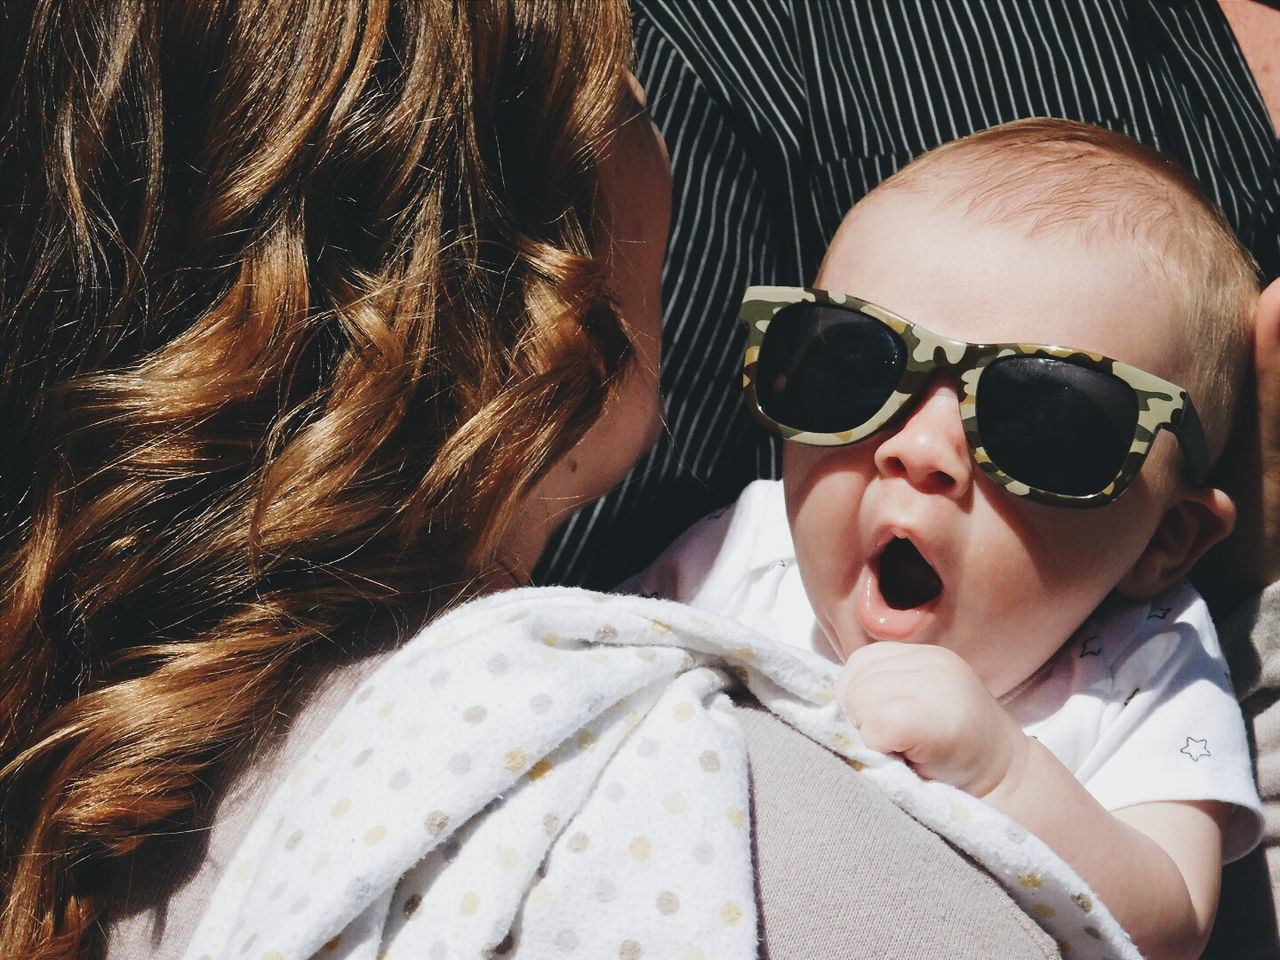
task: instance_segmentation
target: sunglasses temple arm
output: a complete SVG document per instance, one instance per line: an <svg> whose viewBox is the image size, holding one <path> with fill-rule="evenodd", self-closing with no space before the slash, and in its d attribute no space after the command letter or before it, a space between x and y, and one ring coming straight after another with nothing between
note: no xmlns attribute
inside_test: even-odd
<svg viewBox="0 0 1280 960"><path fill-rule="evenodd" d="M1171 427L1181 446L1191 480L1198 488L1207 485L1210 471L1210 466L1207 442L1202 423L1191 399L1187 396L1179 419Z"/></svg>

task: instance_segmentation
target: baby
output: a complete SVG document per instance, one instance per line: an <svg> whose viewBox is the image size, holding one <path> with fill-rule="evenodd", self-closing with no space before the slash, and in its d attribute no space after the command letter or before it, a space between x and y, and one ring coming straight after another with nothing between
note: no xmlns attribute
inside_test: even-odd
<svg viewBox="0 0 1280 960"><path fill-rule="evenodd" d="M732 614L763 632L843 660L842 704L869 747L899 755L925 778L943 780L993 805L1043 838L1095 888L1147 957L1195 957L1202 948L1217 907L1221 862L1244 855L1260 837L1261 817L1241 718L1206 606L1182 578L1206 549L1228 533L1235 517L1231 500L1205 480L1225 442L1259 285L1250 258L1189 176L1160 155L1119 134L1067 121L1030 120L994 128L926 153L874 190L849 213L826 254L813 290L767 287L749 289L742 313L749 330L745 385L755 413L786 440L782 481L757 481L733 507L696 525L631 586Z"/></svg>

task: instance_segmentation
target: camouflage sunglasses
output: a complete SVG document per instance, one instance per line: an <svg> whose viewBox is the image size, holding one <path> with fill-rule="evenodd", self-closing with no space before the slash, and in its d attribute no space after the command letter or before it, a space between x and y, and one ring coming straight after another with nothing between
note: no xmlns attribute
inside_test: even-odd
<svg viewBox="0 0 1280 960"><path fill-rule="evenodd" d="M747 289L739 316L749 329L743 381L752 412L770 429L787 440L821 446L854 444L905 418L935 370L948 369L958 374L962 424L976 464L1011 493L1058 506L1097 507L1114 501L1134 481L1160 429L1169 429L1180 442L1190 478L1198 487L1206 483L1209 464L1204 430L1186 390L1125 363L1074 348L1021 343L973 344L938 336L881 307L851 296L814 289L758 286Z"/></svg>

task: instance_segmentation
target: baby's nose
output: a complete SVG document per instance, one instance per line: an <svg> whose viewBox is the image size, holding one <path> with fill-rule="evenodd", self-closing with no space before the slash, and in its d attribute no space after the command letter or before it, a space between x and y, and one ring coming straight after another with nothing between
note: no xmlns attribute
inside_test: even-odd
<svg viewBox="0 0 1280 960"><path fill-rule="evenodd" d="M946 495L958 499L967 492L972 481L973 464L969 453L960 412L959 396L953 384L945 377L937 376L908 417L879 444L875 457L876 468L884 477L901 477L923 492Z"/></svg>

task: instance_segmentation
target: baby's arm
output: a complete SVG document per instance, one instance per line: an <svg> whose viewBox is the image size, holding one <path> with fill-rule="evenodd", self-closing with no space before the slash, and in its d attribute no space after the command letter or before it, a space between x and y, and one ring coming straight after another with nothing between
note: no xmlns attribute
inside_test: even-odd
<svg viewBox="0 0 1280 960"><path fill-rule="evenodd" d="M1135 805L1109 814L1047 748L1024 734L961 657L940 647L881 642L856 650L845 666L842 682L844 707L870 748L903 756L923 777L944 781L986 801L1043 839L1093 887L1149 960L1179 960L1198 956L1209 933L1216 907L1221 873L1221 837L1227 809L1219 803L1164 802Z"/></svg>

